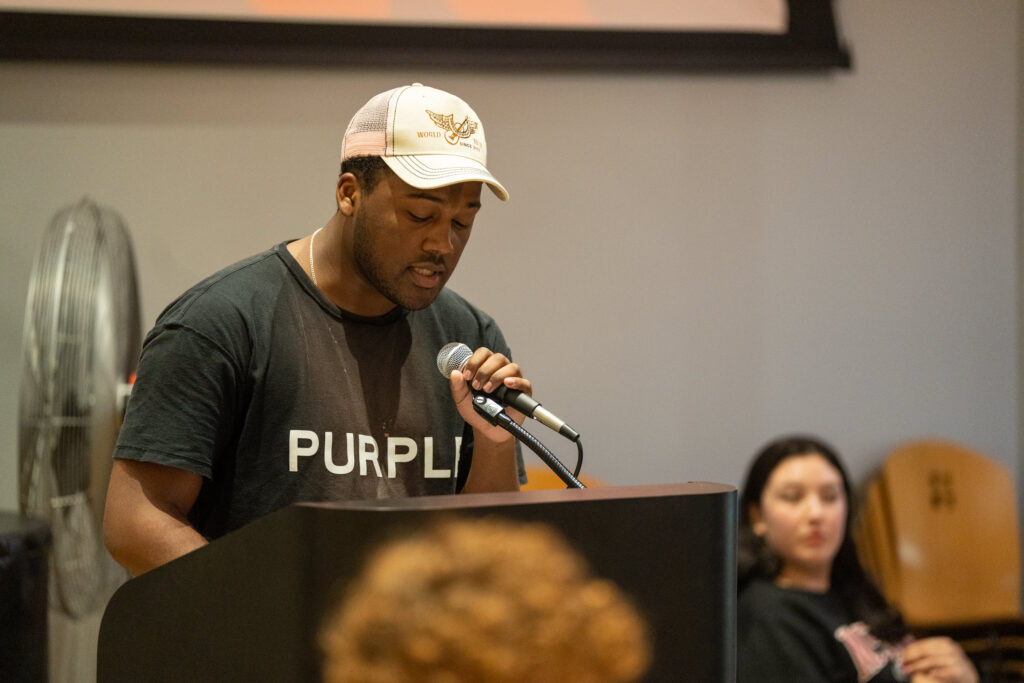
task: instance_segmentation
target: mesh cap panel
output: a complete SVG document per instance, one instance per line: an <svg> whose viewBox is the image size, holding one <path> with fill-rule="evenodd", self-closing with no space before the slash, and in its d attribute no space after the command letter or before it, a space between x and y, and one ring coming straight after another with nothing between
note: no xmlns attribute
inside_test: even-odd
<svg viewBox="0 0 1024 683"><path fill-rule="evenodd" d="M389 90L373 97L354 115L347 128L343 142L342 160L355 156L361 156L365 155L378 156L385 154L386 148L387 124L390 99L397 90Z"/></svg>

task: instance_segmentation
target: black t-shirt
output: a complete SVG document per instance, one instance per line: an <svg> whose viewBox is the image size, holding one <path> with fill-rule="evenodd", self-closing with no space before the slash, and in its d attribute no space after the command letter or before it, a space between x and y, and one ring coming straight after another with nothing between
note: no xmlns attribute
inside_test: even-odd
<svg viewBox="0 0 1024 683"><path fill-rule="evenodd" d="M436 354L445 343L457 341L511 355L495 321L446 288L432 305L415 312L398 308L379 318L367 318L344 312L321 294L282 243L272 249L224 269L191 288L164 310L145 340L137 375L114 457L169 465L196 473L204 480L189 519L205 537L214 538L292 502L364 499L455 493L459 448L473 435L454 407L447 380L436 371Z"/></svg>
<svg viewBox="0 0 1024 683"><path fill-rule="evenodd" d="M876 639L862 622L853 622L837 595L831 592L821 593L780 587L767 580L755 579L740 594L738 599L737 668L737 683L890 683L907 680L900 669L900 652L902 648Z"/></svg>

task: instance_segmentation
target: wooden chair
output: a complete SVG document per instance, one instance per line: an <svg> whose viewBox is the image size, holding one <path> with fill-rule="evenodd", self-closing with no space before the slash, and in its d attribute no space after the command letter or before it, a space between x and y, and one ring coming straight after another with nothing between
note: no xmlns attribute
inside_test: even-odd
<svg viewBox="0 0 1024 683"><path fill-rule="evenodd" d="M894 544L890 517L880 477L874 477L869 481L864 493L857 523L854 527L854 538L861 563L874 578L888 601L893 604L898 604L900 600L899 589L900 584L897 553L893 550Z"/></svg>
<svg viewBox="0 0 1024 683"><path fill-rule="evenodd" d="M527 466L526 468L528 483L521 486L521 490L539 490L562 489L567 488L566 484L547 466ZM604 486L605 484L597 478L586 475L581 475L578 479L588 488Z"/></svg>
<svg viewBox="0 0 1024 683"><path fill-rule="evenodd" d="M893 450L865 490L862 511L854 532L862 562L878 583L887 600L899 608L908 624L920 634L943 633L958 640L978 667L984 681L1024 681L1024 620L1021 609L1020 547L1017 505L1012 477L1004 465L960 445L935 439L906 443Z"/></svg>

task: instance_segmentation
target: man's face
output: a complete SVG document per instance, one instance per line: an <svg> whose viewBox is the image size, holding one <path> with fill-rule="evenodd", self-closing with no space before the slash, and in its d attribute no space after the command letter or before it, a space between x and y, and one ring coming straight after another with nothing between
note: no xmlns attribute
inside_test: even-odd
<svg viewBox="0 0 1024 683"><path fill-rule="evenodd" d="M353 253L356 266L362 278L387 300L409 310L423 309L434 301L452 274L468 241L476 215L480 208L481 182L468 182L430 190L421 190L408 185L392 173L387 173L371 192L362 194L353 221Z"/></svg>

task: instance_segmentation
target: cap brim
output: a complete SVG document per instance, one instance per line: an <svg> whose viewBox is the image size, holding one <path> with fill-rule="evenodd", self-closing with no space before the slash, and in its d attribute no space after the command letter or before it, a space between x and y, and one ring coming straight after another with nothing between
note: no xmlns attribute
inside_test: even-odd
<svg viewBox="0 0 1024 683"><path fill-rule="evenodd" d="M508 192L483 165L465 157L436 154L419 155L381 156L383 160L400 179L412 186L421 189L432 189L464 182L479 181L487 184L498 198L505 202L508 198Z"/></svg>

